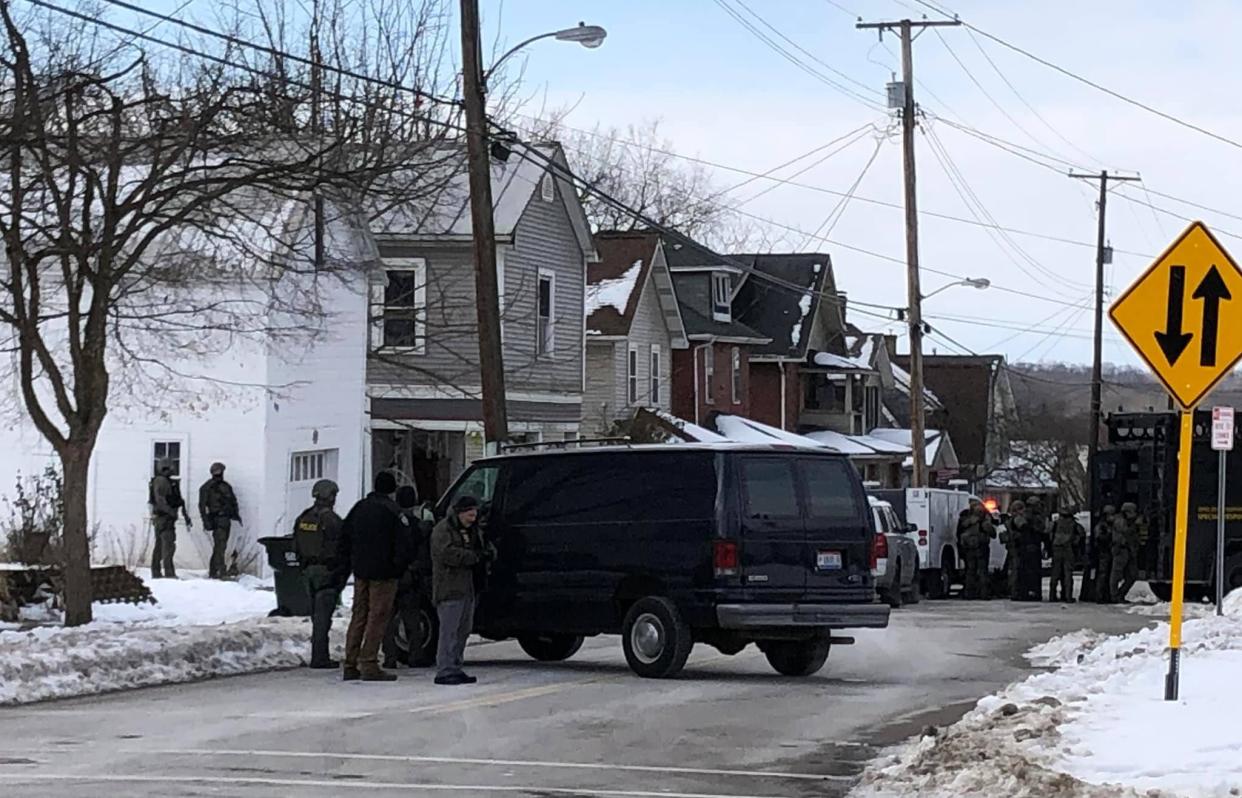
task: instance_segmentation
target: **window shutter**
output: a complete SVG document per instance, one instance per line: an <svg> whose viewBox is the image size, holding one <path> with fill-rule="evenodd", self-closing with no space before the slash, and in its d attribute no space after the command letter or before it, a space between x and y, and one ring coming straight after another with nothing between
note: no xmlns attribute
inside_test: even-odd
<svg viewBox="0 0 1242 798"><path fill-rule="evenodd" d="M382 348L384 341L384 307L386 287L384 283L372 282L369 289L369 339L370 347L373 351Z"/></svg>

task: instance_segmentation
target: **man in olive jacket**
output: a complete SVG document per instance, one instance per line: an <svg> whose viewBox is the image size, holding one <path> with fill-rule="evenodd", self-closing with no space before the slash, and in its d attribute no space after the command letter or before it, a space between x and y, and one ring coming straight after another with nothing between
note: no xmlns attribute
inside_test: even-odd
<svg viewBox="0 0 1242 798"><path fill-rule="evenodd" d="M457 498L446 518L439 522L432 531L430 548L433 568L433 602L436 606L439 623L436 684L445 685L473 684L478 680L462 671L465 644L472 629L475 604L475 569L491 558L490 551L484 547L476 525L479 511L477 500L470 495Z"/></svg>

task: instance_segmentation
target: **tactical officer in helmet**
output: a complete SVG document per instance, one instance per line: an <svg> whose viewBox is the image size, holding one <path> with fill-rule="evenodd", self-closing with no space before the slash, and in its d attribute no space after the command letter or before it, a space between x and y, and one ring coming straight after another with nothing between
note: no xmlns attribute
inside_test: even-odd
<svg viewBox="0 0 1242 798"><path fill-rule="evenodd" d="M1124 502L1121 507L1121 512L1113 518L1112 539L1112 564L1110 588L1112 603L1125 603L1129 592L1137 580L1138 572L1138 560L1141 544L1140 522L1137 505L1132 502Z"/></svg>
<svg viewBox="0 0 1242 798"><path fill-rule="evenodd" d="M1112 531L1116 514L1116 509L1114 505L1110 504L1103 507L1102 514L1102 519L1096 526L1095 530L1094 545L1096 553L1096 601L1103 604L1112 603L1112 565L1113 561L1112 548Z"/></svg>
<svg viewBox="0 0 1242 798"><path fill-rule="evenodd" d="M174 465L170 459L161 459L157 464L156 473L149 483L148 502L151 508L155 537L152 553L152 579L176 578L174 559L176 544L176 521L179 510L189 529L193 526L180 491L178 482L173 479Z"/></svg>
<svg viewBox="0 0 1242 798"><path fill-rule="evenodd" d="M310 667L316 669L336 669L340 663L332 660L329 653L329 635L332 619L340 594L346 583L349 571L348 553L340 551L339 545L342 520L333 510L339 490L337 484L330 480L319 480L312 487L313 506L301 513L295 521L293 534L294 546L310 592L312 607L312 651Z"/></svg>
<svg viewBox="0 0 1242 798"><path fill-rule="evenodd" d="M226 574L226 553L232 522L241 523L237 498L230 484L224 480L225 464L216 461L210 467L210 479L200 487L198 505L204 528L212 537L212 552L209 565L209 576L213 579L223 579Z"/></svg>

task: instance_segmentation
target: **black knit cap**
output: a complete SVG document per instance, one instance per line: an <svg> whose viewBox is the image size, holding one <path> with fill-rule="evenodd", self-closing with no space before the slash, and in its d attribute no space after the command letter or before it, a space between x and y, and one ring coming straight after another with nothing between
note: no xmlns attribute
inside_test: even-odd
<svg viewBox="0 0 1242 798"><path fill-rule="evenodd" d="M457 498L453 506L454 512L461 513L473 509L477 509L479 506L478 500L474 497L469 495L464 495Z"/></svg>
<svg viewBox="0 0 1242 798"><path fill-rule="evenodd" d="M395 477L390 471L382 471L376 475L374 482L374 489L376 493L387 495L393 494L397 488L397 482Z"/></svg>

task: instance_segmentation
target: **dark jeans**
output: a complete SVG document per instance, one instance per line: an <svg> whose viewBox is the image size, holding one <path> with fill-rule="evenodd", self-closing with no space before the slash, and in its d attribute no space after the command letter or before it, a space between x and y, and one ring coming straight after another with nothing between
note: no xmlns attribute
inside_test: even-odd
<svg viewBox="0 0 1242 798"><path fill-rule="evenodd" d="M222 579L226 574L227 569L226 562L226 551L231 529L231 519L217 519L206 525L211 533L213 545L209 566L209 577L215 579Z"/></svg>
<svg viewBox="0 0 1242 798"><path fill-rule="evenodd" d="M474 597L461 599L453 599L440 602L436 607L439 620L439 635L437 653L437 678L463 673L464 650L473 625L475 602Z"/></svg>
<svg viewBox="0 0 1242 798"><path fill-rule="evenodd" d="M397 586L397 580L368 580L355 578L351 621L347 633L344 665L348 668L356 668L365 672L379 671L378 655L393 607Z"/></svg>
<svg viewBox="0 0 1242 798"><path fill-rule="evenodd" d="M153 548L151 569L153 578L176 578L174 557L176 546L176 517L156 514L154 518L155 535Z"/></svg>
<svg viewBox="0 0 1242 798"><path fill-rule="evenodd" d="M1096 581L1097 601L1106 604L1111 602L1113 594L1112 577L1112 557L1111 552L1101 553L1098 560Z"/></svg>
<svg viewBox="0 0 1242 798"><path fill-rule="evenodd" d="M1019 600L1032 601L1042 601L1042 579L1041 575L1042 557L1042 549L1039 544L1022 546L1019 551L1018 560L1018 594L1015 598Z"/></svg>

